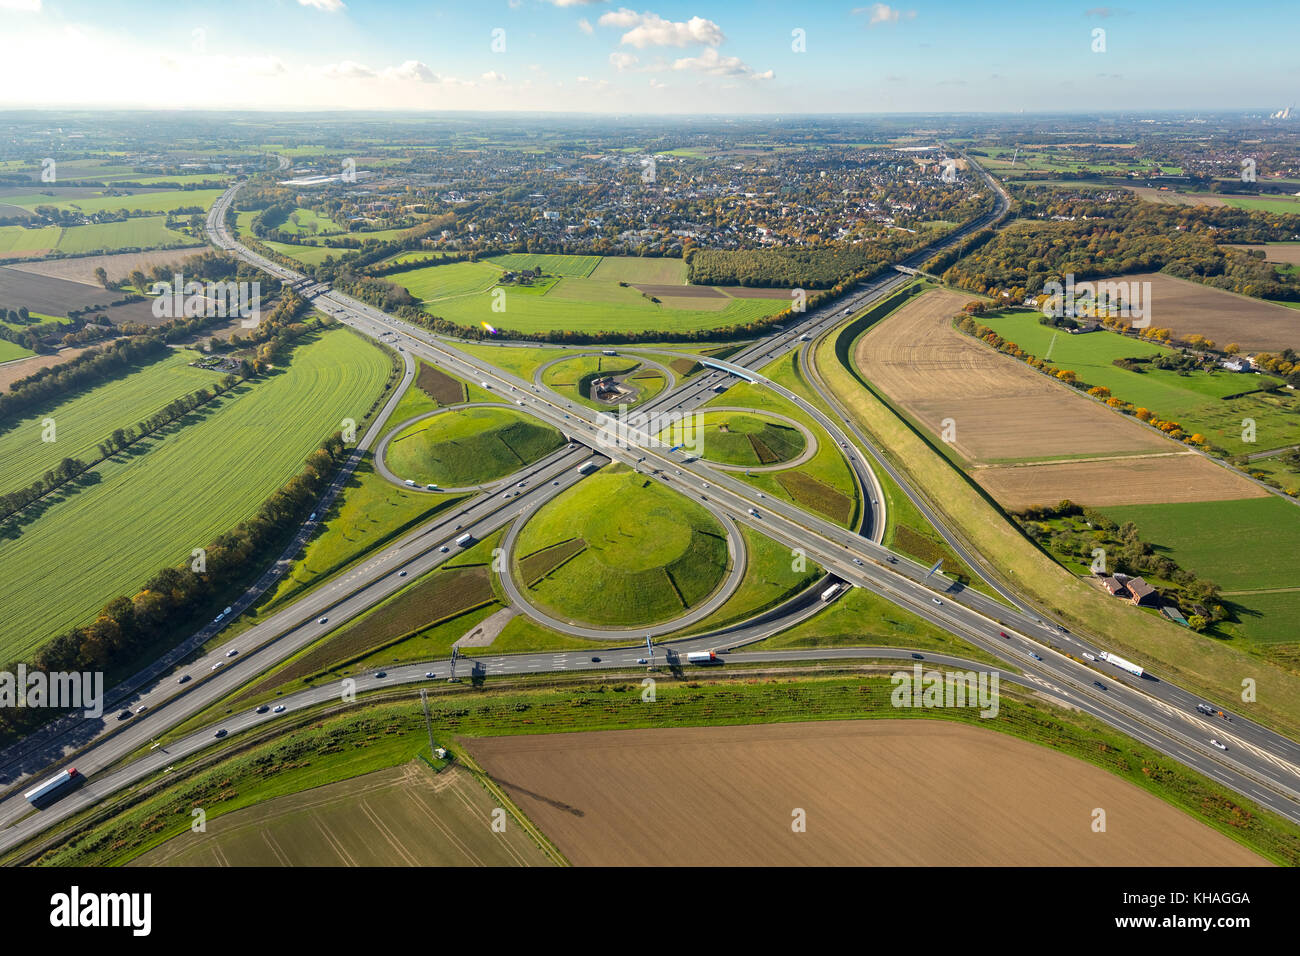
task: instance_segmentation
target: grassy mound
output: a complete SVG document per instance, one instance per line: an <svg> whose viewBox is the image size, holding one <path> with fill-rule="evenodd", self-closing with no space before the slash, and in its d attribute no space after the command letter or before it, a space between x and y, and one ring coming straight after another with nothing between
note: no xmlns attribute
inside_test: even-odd
<svg viewBox="0 0 1300 956"><path fill-rule="evenodd" d="M434 483L447 487L467 486L495 480L538 460L565 443L557 430L521 413L501 408L469 408L435 416L410 426L394 437L388 447L386 460L390 469L400 478L413 480L418 484Z"/></svg>
<svg viewBox="0 0 1300 956"><path fill-rule="evenodd" d="M693 446L696 441L701 441L702 458L719 463L749 467L770 465L795 459L803 452L806 446L804 435L794 427L758 414L714 411L703 413L696 423L703 433L698 439L694 434L693 423L688 420L684 439ZM679 442L678 434L661 433L660 440Z"/></svg>
<svg viewBox="0 0 1300 956"><path fill-rule="evenodd" d="M558 618L603 626L630 627L676 618L707 597L721 582L729 564L725 533L703 507L618 465L594 475L541 509L520 533L515 553L516 575L522 582L535 575L543 553L562 543L581 541L581 550L558 561L539 579L528 583L531 599Z"/></svg>

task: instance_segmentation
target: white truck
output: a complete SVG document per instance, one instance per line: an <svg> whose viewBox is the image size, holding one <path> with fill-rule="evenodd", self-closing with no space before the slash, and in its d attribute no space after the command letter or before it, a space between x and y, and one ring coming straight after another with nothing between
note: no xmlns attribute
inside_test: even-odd
<svg viewBox="0 0 1300 956"><path fill-rule="evenodd" d="M34 788L24 793L24 798L34 804L49 796L76 778L79 772L73 767L65 770Z"/></svg>
<svg viewBox="0 0 1300 956"><path fill-rule="evenodd" d="M581 475L585 475L597 470L598 466L596 462L588 461L577 469L577 473Z"/></svg>
<svg viewBox="0 0 1300 956"><path fill-rule="evenodd" d="M820 596L821 601L828 602L841 592L844 586L843 583L835 583L823 591Z"/></svg>
<svg viewBox="0 0 1300 956"><path fill-rule="evenodd" d="M714 651L689 652L687 656L688 663L699 664L708 664L716 662L718 659Z"/></svg>
<svg viewBox="0 0 1300 956"><path fill-rule="evenodd" d="M468 533L464 533L457 538L455 542L458 547L466 547L469 543L473 541L473 536Z"/></svg>
<svg viewBox="0 0 1300 956"><path fill-rule="evenodd" d="M1101 660L1107 662L1140 678L1144 675L1144 669L1140 666L1117 655L1107 652L1102 652L1097 656Z"/></svg>

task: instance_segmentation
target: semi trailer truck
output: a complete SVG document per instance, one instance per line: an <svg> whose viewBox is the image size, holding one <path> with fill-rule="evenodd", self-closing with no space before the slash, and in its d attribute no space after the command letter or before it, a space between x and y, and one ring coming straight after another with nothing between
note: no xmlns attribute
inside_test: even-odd
<svg viewBox="0 0 1300 956"><path fill-rule="evenodd" d="M687 656L688 663L699 664L707 664L717 662L718 659L714 651L689 652Z"/></svg>
<svg viewBox="0 0 1300 956"><path fill-rule="evenodd" d="M78 774L77 769L73 767L65 770L34 788L24 793L24 798L34 804L50 796L77 778Z"/></svg>
<svg viewBox="0 0 1300 956"><path fill-rule="evenodd" d="M1142 667L1126 659L1114 654L1106 652L1101 652L1098 656L1100 660L1107 662L1138 677L1144 676L1144 671Z"/></svg>

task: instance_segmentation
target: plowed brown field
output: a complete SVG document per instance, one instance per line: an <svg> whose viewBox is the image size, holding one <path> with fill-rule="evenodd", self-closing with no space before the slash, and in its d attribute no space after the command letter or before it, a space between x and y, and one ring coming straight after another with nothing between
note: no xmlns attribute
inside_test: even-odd
<svg viewBox="0 0 1300 956"><path fill-rule="evenodd" d="M950 319L970 297L945 290L931 290L877 325L859 340L853 359L865 378L936 436L942 436L950 419L954 449L972 465L972 474L1003 506L1017 509L1032 504L1055 504L1065 498L1087 505L1247 498L1265 493L1257 486L1163 436L955 330ZM1082 459L1077 463L1060 464L1059 459ZM1051 464L1028 464L1045 459Z"/></svg>
<svg viewBox="0 0 1300 956"><path fill-rule="evenodd" d="M1221 866L1263 864L1258 856L1145 791L1094 766L1034 744L980 727L916 719L827 722L529 735L465 741L487 771L574 864L595 866L832 865ZM1094 808L1106 811L1106 833L1091 831ZM791 829L796 808L806 813L806 833Z"/></svg>

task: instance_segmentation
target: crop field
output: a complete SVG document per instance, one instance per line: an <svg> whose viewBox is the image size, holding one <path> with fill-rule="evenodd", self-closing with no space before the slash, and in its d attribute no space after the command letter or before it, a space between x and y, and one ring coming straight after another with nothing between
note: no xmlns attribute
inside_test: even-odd
<svg viewBox="0 0 1300 956"><path fill-rule="evenodd" d="M124 221L67 227L63 229L57 245L59 252L76 253L102 251L106 253L128 248L146 248L162 246L193 245L195 238L166 228L164 216L134 218Z"/></svg>
<svg viewBox="0 0 1300 956"><path fill-rule="evenodd" d="M636 730L482 738L469 744L474 756L575 866L858 865L952 865L955 843L962 857L989 865L1258 865L1264 861L1236 843L1130 783L1075 758L982 728L931 720L876 720L842 722ZM1107 807L1107 833L1098 837L1086 824L1094 806ZM807 811L808 831L792 834L791 807ZM1063 828L1060 821L1078 818L1084 824Z"/></svg>
<svg viewBox="0 0 1300 956"><path fill-rule="evenodd" d="M7 309L25 306L34 314L64 317L69 311L94 306L104 306L123 297L123 293L64 279L35 274L7 267L0 267L0 307ZM126 321L155 325L163 321L153 316L150 301L126 304L102 309L112 322L119 323Z"/></svg>
<svg viewBox="0 0 1300 956"><path fill-rule="evenodd" d="M792 460L802 453L808 443L798 429L765 416L735 412L712 411L703 413L697 418L687 420L683 425L684 433L679 436L662 433L658 436L662 440L681 441L693 447L703 447L702 457L710 461L742 466L768 466Z"/></svg>
<svg viewBox="0 0 1300 956"><path fill-rule="evenodd" d="M602 281L625 281L631 284L645 283L686 286L686 266L683 259L621 256L605 256L590 274L591 279Z"/></svg>
<svg viewBox="0 0 1300 956"><path fill-rule="evenodd" d="M184 833L138 858L137 865L227 867L266 866L428 866L547 866L551 862L520 826L508 826L503 834L492 831L492 815L496 802L468 771L453 766L436 775L421 763L415 762L282 797L216 818L203 834Z"/></svg>
<svg viewBox="0 0 1300 956"><path fill-rule="evenodd" d="M981 317L981 322L1037 357L1047 357L1059 367L1075 371L1084 382L1109 388L1114 396L1157 413L1160 418L1176 420L1190 433L1201 433L1229 453L1240 454L1284 445L1289 441L1300 441L1300 397L1290 390L1228 398L1252 390L1281 385L1281 380L1270 376L1225 371L1184 373L1148 367L1142 373L1112 365L1113 359L1168 354L1174 350L1104 330L1076 336L1038 324L1037 313L1020 313L1001 317ZM1242 421L1248 417L1256 423L1256 442L1242 442Z"/></svg>
<svg viewBox="0 0 1300 956"><path fill-rule="evenodd" d="M1222 346L1235 342L1247 353L1259 350L1276 351L1295 347L1300 341L1300 313L1277 304L1236 294L1160 273L1149 273L1114 277L1096 281L1150 282L1150 313L1152 327L1169 329L1180 337L1197 332Z"/></svg>
<svg viewBox="0 0 1300 956"><path fill-rule="evenodd" d="M123 592L130 593L159 568L188 560L190 553L253 512L263 500L301 470L304 459L347 417L361 420L389 377L390 364L384 353L343 330L334 330L296 348L291 365L249 388L219 399L220 408L189 424L174 425L97 468L90 478L56 499L38 519L0 549L0 575L12 600L0 621L0 655L10 660L22 657L54 635L93 616L107 600ZM105 561L93 543L113 541L113 560Z"/></svg>
<svg viewBox="0 0 1300 956"><path fill-rule="evenodd" d="M263 241L263 244L281 254L310 265L319 265L328 257L332 256L336 259L349 250L332 248L324 246L291 244L273 241Z"/></svg>
<svg viewBox="0 0 1300 956"><path fill-rule="evenodd" d="M104 268L110 280L126 279L137 268L148 275L155 266L181 266L186 258L201 252L207 247L200 246L161 251L126 253L49 260L11 265L9 269L26 273L77 282L94 287L102 293L102 289L94 275L94 270L99 267Z"/></svg>
<svg viewBox="0 0 1300 956"><path fill-rule="evenodd" d="M173 350L158 361L122 378L107 382L68 401L39 410L0 432L0 489L9 492L30 485L67 456L87 461L98 456L97 445L110 436L114 429L133 425L161 409L174 399L216 383L223 376L189 366L200 354L187 350ZM55 442L43 441L44 420L53 418L56 426Z"/></svg>
<svg viewBox="0 0 1300 956"><path fill-rule="evenodd" d="M487 322L499 328L523 331L696 330L749 322L780 311L786 306L784 299L698 298L675 297L672 304L656 304L632 286L619 286L618 281L573 275L563 276L542 294L505 286L504 312L493 311L494 288L499 277L497 262L462 262L416 269L389 277L420 299L426 312L471 327Z"/></svg>
<svg viewBox="0 0 1300 956"><path fill-rule="evenodd" d="M434 483L448 487L462 487L495 480L539 459L563 445L563 438L557 430L513 409L493 407L473 407L439 414L409 426L391 440L387 452L387 465L401 478L414 480L418 484Z"/></svg>
<svg viewBox="0 0 1300 956"><path fill-rule="evenodd" d="M339 233L343 231L341 227L327 216L310 209L300 208L296 209L289 215L288 219L277 228L281 233L291 233L301 235L321 235Z"/></svg>
<svg viewBox="0 0 1300 956"><path fill-rule="evenodd" d="M537 254L511 253L491 257L486 260L502 270L517 271L540 268L544 275L585 278L590 275L602 257L591 255Z"/></svg>
<svg viewBox="0 0 1300 956"><path fill-rule="evenodd" d="M28 257L44 255L54 250L57 245L62 229L57 226L47 226L35 229L30 229L17 225L0 226L0 258L13 257Z"/></svg>
<svg viewBox="0 0 1300 956"><path fill-rule="evenodd" d="M1300 242L1273 242L1264 244L1244 245L1231 245L1227 247L1244 250L1264 251L1266 261L1287 264L1295 266L1300 264Z"/></svg>
<svg viewBox="0 0 1300 956"><path fill-rule="evenodd" d="M1263 493L1258 487L1151 430L953 329L951 317L969 297L941 289L920 295L858 339L854 359L863 376L936 437L948 430L952 447L971 466L974 478L1005 506L1016 509L1033 504L1054 504L1065 498L1089 505L1252 497Z"/></svg>
<svg viewBox="0 0 1300 956"><path fill-rule="evenodd" d="M648 624L678 616L707 597L721 582L730 562L725 532L701 506L622 467L610 467L590 476L543 507L527 523L518 538L514 561L517 565L531 555L578 537L588 546L528 589L536 602L563 619L585 621L600 626Z"/></svg>
<svg viewBox="0 0 1300 956"><path fill-rule="evenodd" d="M81 197L70 199L41 196L32 201L15 204L34 210L38 205L48 205L60 209L77 211L87 215L122 210L158 213L167 213L180 208L202 207L206 211L224 191L217 189L206 190L166 190L154 192L142 192L129 195Z"/></svg>

